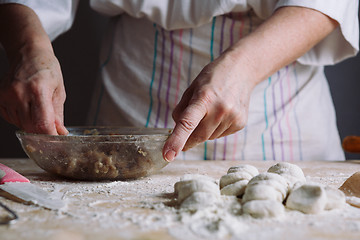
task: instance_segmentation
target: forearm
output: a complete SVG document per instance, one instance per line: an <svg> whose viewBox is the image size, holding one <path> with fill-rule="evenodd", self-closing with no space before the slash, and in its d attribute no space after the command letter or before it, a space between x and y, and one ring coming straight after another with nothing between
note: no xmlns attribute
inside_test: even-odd
<svg viewBox="0 0 360 240"><path fill-rule="evenodd" d="M165 144L163 150L164 159L172 161L179 151L188 149L200 143L210 139L214 139L232 134L244 128L246 124L251 92L254 87L279 69L295 60L310 49L336 28L337 23L320 12L304 8L294 7L285 7L278 10L266 21L252 33L237 42L202 70L182 96L181 100L174 110L173 117L176 124L173 132Z"/></svg>
<svg viewBox="0 0 360 240"><path fill-rule="evenodd" d="M0 40L6 51L10 65L8 72L0 83L0 115L10 123L15 125L25 131L35 133L54 134L68 134L63 122L63 106L66 96L64 88L62 75L59 63L55 56L49 39L39 19L33 10L25 6L17 4L5 4L0 6Z"/></svg>
<svg viewBox="0 0 360 240"><path fill-rule="evenodd" d="M338 25L337 22L325 15L315 10L299 7L284 7L279 9L265 22L256 29L253 33L242 39L227 50L226 54L231 58L246 79L249 79L254 86L261 81L269 77L275 72L303 55L335 29Z"/></svg>
<svg viewBox="0 0 360 240"><path fill-rule="evenodd" d="M29 54L34 51L43 50L52 51L51 43L46 33L43 28L41 23L35 12L31 9L23 5L17 4L0 4L0 41L5 49L9 59L11 61L19 55L25 52Z"/></svg>

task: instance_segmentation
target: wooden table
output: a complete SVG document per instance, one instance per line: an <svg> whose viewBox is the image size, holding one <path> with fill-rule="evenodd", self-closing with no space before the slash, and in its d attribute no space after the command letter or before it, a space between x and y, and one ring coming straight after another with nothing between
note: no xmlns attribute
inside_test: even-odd
<svg viewBox="0 0 360 240"><path fill-rule="evenodd" d="M179 219L179 212L172 204L174 183L179 180L181 176L187 173L192 173L208 175L217 179L224 175L229 167L244 163L251 164L258 168L260 172L265 171L276 162L256 161L249 162L237 161L176 161L170 164L157 174L134 181L120 181L90 182L66 180L52 175L45 172L28 159L0 159L0 163L7 165L30 179L32 183L46 190L62 196L67 202L67 206L64 210L59 212L47 210L36 206L22 204L0 197L0 201L17 212L19 216L19 220L7 226L0 226L0 239L55 239L72 239L76 240L91 239L202 239L202 236L194 235L191 229L191 219ZM235 236L221 235L227 239L360 239L360 209L347 205L344 209L331 211L316 215L306 215L292 210L285 218L256 220L250 218L239 220L238 224L241 234ZM303 169L308 181L318 182L336 187L340 186L344 180L360 169L360 161L349 161L347 162L298 162L294 163Z"/></svg>

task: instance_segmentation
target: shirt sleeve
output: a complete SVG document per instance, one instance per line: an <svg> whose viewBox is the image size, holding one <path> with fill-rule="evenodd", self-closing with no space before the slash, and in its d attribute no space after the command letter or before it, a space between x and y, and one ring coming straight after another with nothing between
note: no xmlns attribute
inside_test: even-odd
<svg viewBox="0 0 360 240"><path fill-rule="evenodd" d="M32 9L38 16L46 32L51 40L53 40L61 34L67 31L71 26L73 22L75 17L75 13L78 5L78 0L23 0L0 0L0 4L13 3L21 4L26 6Z"/></svg>
<svg viewBox="0 0 360 240"><path fill-rule="evenodd" d="M275 8L276 9L285 6L298 6L310 8L319 11L337 21L339 25L335 30L303 56L298 59L300 63L308 65L329 65L337 63L345 59L356 55L359 50L359 34L358 5L358 0L326 0L328 1L320 0L303 1L295 0L279 0Z"/></svg>

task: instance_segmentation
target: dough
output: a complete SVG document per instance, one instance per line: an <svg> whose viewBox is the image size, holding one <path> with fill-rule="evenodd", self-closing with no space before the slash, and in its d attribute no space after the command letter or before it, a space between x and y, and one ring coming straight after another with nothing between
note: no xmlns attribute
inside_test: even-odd
<svg viewBox="0 0 360 240"><path fill-rule="evenodd" d="M286 179L279 175L274 173L270 173L266 172L267 173L262 173L254 177L250 180L248 184L247 189L250 188L247 192L246 190L245 193L244 197L243 201L249 201L250 199L254 200L259 199L275 199L275 198L282 202L286 197L288 192L288 185ZM277 192L275 196L260 196L264 194L262 194L256 190L256 196L252 195L255 194L255 189L250 189L253 188L260 188L255 185L260 185L266 187L271 188ZM245 197L245 196L246 194L250 195ZM278 197L277 198L279 192L280 196ZM272 190L267 190L270 191Z"/></svg>
<svg viewBox="0 0 360 240"><path fill-rule="evenodd" d="M259 174L258 169L255 167L251 165L244 164L242 165L234 166L229 168L227 173L240 172L246 172L250 174L251 176L255 176Z"/></svg>
<svg viewBox="0 0 360 240"><path fill-rule="evenodd" d="M197 174L186 174L184 175L180 178L180 181L195 180L201 180L210 181L216 183L218 182L213 178L205 175Z"/></svg>
<svg viewBox="0 0 360 240"><path fill-rule="evenodd" d="M254 166L244 164L244 165L235 166L229 168L227 174L221 177L219 185L220 185L221 193L223 195L228 195L241 197L244 194L246 186L249 180L259 173L258 172L257 168L253 167Z"/></svg>
<svg viewBox="0 0 360 240"><path fill-rule="evenodd" d="M242 199L242 202L245 203L249 201L256 200L272 200L277 201L281 203L284 199L282 193L278 191L274 188L268 185L264 184L257 184L255 185L249 186L249 185L246 187L245 192Z"/></svg>
<svg viewBox="0 0 360 240"><path fill-rule="evenodd" d="M215 184L217 184L217 181L215 179L205 175L195 174L185 174L185 175L181 177L179 182L175 183L174 187L174 191L175 195L178 195L178 188L182 186L181 185L186 183L187 181L192 180L200 180L212 182Z"/></svg>
<svg viewBox="0 0 360 240"><path fill-rule="evenodd" d="M299 182L303 183L306 182L306 179L303 172L301 168L294 164L289 163L285 162L281 162L271 166L268 170L268 172L279 174L287 180L290 188L292 188L293 187L295 183Z"/></svg>
<svg viewBox="0 0 360 240"><path fill-rule="evenodd" d="M253 176L245 172L231 172L233 173L229 173L221 177L219 185L220 185L220 189L221 189L226 186L230 184L232 184L238 181L243 180L250 180Z"/></svg>
<svg viewBox="0 0 360 240"><path fill-rule="evenodd" d="M345 203L345 194L337 189L326 186L316 183L307 183L301 168L293 164L281 162L269 168L267 172L259 174L255 167L248 165L241 165L229 168L227 174L222 176L218 185L216 180L208 176L195 174L193 175L188 174L183 176L180 181L176 183L174 187L178 203L181 208L186 210L195 211L210 207L215 207L220 208L231 203L237 206L233 214L237 215L240 211L244 214L247 214L255 218L277 217L282 216L285 212L284 200L286 199L286 207L290 209L300 211L307 214L315 214L327 210L344 207ZM242 200L234 196L242 196ZM242 208L238 203L242 201ZM226 201L227 198L232 201Z"/></svg>
<svg viewBox="0 0 360 240"><path fill-rule="evenodd" d="M248 183L248 180L241 180L229 185L227 185L220 190L221 194L221 195L236 196L242 196L244 193Z"/></svg>
<svg viewBox="0 0 360 240"><path fill-rule="evenodd" d="M279 217L285 213L285 208L281 202L270 200L254 200L252 201L246 202L243 206L242 210L244 214L248 214L255 218Z"/></svg>
<svg viewBox="0 0 360 240"><path fill-rule="evenodd" d="M175 193L179 206L187 210L196 210L208 207L220 202L221 200L219 186L213 178L203 175L193 174L195 175L185 174L181 179L181 181L175 183L174 188Z"/></svg>
<svg viewBox="0 0 360 240"><path fill-rule="evenodd" d="M183 201L180 206L181 208L189 210L198 210L213 206L219 203L221 200L220 196L212 193L206 192L194 192Z"/></svg>
<svg viewBox="0 0 360 240"><path fill-rule="evenodd" d="M181 202L192 194L196 192L206 192L211 193L215 195L220 195L220 193L218 185L211 181L201 180L197 179L199 180L190 180L177 182L174 187L175 188L175 192L177 192L177 197L178 203L182 203Z"/></svg>
<svg viewBox="0 0 360 240"><path fill-rule="evenodd" d="M346 198L344 193L338 189L333 188L328 186L323 187L325 188L327 198L327 202L325 208L325 210L329 210L341 208L345 206L346 202Z"/></svg>
<svg viewBox="0 0 360 240"><path fill-rule="evenodd" d="M321 185L317 184L310 183L306 183L295 189L291 191L287 199L286 204L287 208L300 211L304 213L311 214L316 214L321 212L325 209L327 202L327 197L325 189Z"/></svg>
<svg viewBox="0 0 360 240"><path fill-rule="evenodd" d="M271 166L268 170L268 172L271 172L276 173L280 175L284 175L285 174L290 175L297 178L305 180L305 178L302 169L299 167L297 165L286 162L281 162Z"/></svg>
<svg viewBox="0 0 360 240"><path fill-rule="evenodd" d="M325 210L330 210L345 207L346 201L345 194L341 191L337 189L317 183L306 183L294 189L290 194L286 202L286 207L306 213L319 213Z"/></svg>

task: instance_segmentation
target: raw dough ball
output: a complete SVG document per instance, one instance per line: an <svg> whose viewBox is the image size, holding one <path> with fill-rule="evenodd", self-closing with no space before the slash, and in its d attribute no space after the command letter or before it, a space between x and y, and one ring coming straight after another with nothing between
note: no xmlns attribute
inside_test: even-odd
<svg viewBox="0 0 360 240"><path fill-rule="evenodd" d="M236 196L241 196L244 194L246 187L248 183L248 180L241 180L234 183L233 184L227 185L220 190L221 194L221 195Z"/></svg>
<svg viewBox="0 0 360 240"><path fill-rule="evenodd" d="M235 166L229 168L227 174L221 177L219 185L220 185L221 193L223 195L241 196L244 194L246 186L249 180L259 173L258 172L257 168L253 167L254 166L244 164L244 165Z"/></svg>
<svg viewBox="0 0 360 240"><path fill-rule="evenodd" d="M178 195L178 188L187 182L187 181L192 180L200 180L212 182L216 184L217 184L217 181L215 179L205 175L197 174L185 174L185 175L181 177L179 182L175 183L174 187L174 191L175 195Z"/></svg>
<svg viewBox="0 0 360 240"><path fill-rule="evenodd" d="M201 180L210 181L216 183L216 180L213 178L206 175L196 174L187 174L183 175L180 179L180 181L195 180Z"/></svg>
<svg viewBox="0 0 360 240"><path fill-rule="evenodd" d="M220 189L221 189L226 186L234 183L241 180L250 180L253 176L245 172L231 172L233 173L229 173L221 177L219 185L220 185Z"/></svg>
<svg viewBox="0 0 360 240"><path fill-rule="evenodd" d="M300 211L304 213L310 214L314 214L322 212L324 210L327 203L327 197L325 189L321 185L317 184L307 183L291 191L287 199L286 203L286 207L291 209Z"/></svg>
<svg viewBox="0 0 360 240"><path fill-rule="evenodd" d="M176 183L175 186L175 192L177 192L177 195L178 203L180 203L185 199L195 192L206 192L211 193L215 195L220 195L218 185L213 182L204 180L190 180L186 181L181 181Z"/></svg>
<svg viewBox="0 0 360 240"><path fill-rule="evenodd" d="M250 174L251 176L255 176L259 174L258 169L255 167L251 165L244 164L242 165L234 166L229 168L227 173L240 172L246 172Z"/></svg>
<svg viewBox="0 0 360 240"><path fill-rule="evenodd" d="M325 188L327 199L327 204L326 202L325 210L330 210L344 207L346 203L346 200L345 195L343 192L338 189L333 188L328 186L323 187Z"/></svg>
<svg viewBox="0 0 360 240"><path fill-rule="evenodd" d="M277 201L281 203L283 200L283 196L281 192L270 186L265 184L258 184L250 186L248 185L245 191L242 201L243 203L254 200L270 200Z"/></svg>
<svg viewBox="0 0 360 240"><path fill-rule="evenodd" d="M268 199L277 200L281 202L286 198L288 192L288 188L287 181L281 176L274 173L266 173L262 173L252 178L249 182L245 191L243 198L243 202L253 200Z"/></svg>
<svg viewBox="0 0 360 240"><path fill-rule="evenodd" d="M186 174L181 178L182 180L174 184L174 190L177 197L177 200L180 207L189 210L196 210L208 207L220 202L221 201L219 187L215 180L209 176L195 174L195 175Z"/></svg>
<svg viewBox="0 0 360 240"><path fill-rule="evenodd" d="M334 209L341 208L346 204L345 194L341 191L337 189L317 183L308 183L297 187L291 192L287 200L286 205L289 208L307 213L319 213L325 210L330 210Z"/></svg>
<svg viewBox="0 0 360 240"><path fill-rule="evenodd" d="M183 201L180 206L181 208L189 210L198 210L206 208L218 204L221 200L220 196L212 193L206 192L194 192Z"/></svg>
<svg viewBox="0 0 360 240"><path fill-rule="evenodd" d="M242 209L243 213L248 214L255 218L278 217L281 216L285 213L285 208L282 203L278 201L268 200L254 200L245 203Z"/></svg>
<svg viewBox="0 0 360 240"><path fill-rule="evenodd" d="M306 183L306 179L303 172L301 168L294 164L289 163L285 162L281 162L271 166L268 170L268 172L274 173L278 174L282 176L286 179L288 180L289 186L291 188L293 187L295 183L300 182L304 183L305 181Z"/></svg>

